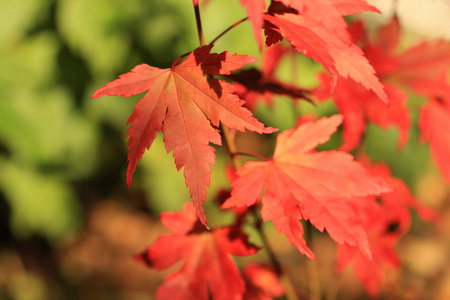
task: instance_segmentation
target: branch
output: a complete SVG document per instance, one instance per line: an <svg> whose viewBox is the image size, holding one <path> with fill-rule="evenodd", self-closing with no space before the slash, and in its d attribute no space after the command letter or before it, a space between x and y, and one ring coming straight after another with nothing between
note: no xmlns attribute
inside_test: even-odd
<svg viewBox="0 0 450 300"><path fill-rule="evenodd" d="M196 19L198 35L199 35L200 45L203 46L205 45L205 41L203 32L202 27L201 19L200 14L199 5L198 1L194 1L194 8Z"/></svg>
<svg viewBox="0 0 450 300"><path fill-rule="evenodd" d="M230 153L233 157L236 156L242 155L244 156L248 156L261 159L262 160L269 161L272 159L267 157L256 153L243 151L235 151L237 152Z"/></svg>
<svg viewBox="0 0 450 300"><path fill-rule="evenodd" d="M208 44L211 45L213 44L220 38L233 28L240 24L248 19L246 16L245 18L244 18L230 26L221 33Z"/></svg>

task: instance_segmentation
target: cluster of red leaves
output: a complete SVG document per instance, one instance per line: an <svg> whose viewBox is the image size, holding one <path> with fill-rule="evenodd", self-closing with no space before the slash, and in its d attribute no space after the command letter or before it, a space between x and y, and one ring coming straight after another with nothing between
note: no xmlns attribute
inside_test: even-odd
<svg viewBox="0 0 450 300"><path fill-rule="evenodd" d="M175 233L159 237L138 259L159 270L166 269L178 261L183 261L181 269L168 276L157 292L157 299L208 299L210 292L215 299L270 299L284 294L277 280L277 274L260 266L247 266L244 271L244 280L230 255L253 255L258 249L248 243L247 237L240 229L244 219L239 214L235 225L206 230L207 222L203 206L210 181L211 165L215 163L214 149L209 143L221 145L219 125L240 131L250 130L262 134L276 132L274 128L266 127L252 116L250 110L260 98L269 103L275 93L310 100L310 96L334 93L333 98L342 114L303 123L278 135L273 156L263 161L248 161L237 172L237 177L232 184L231 197L223 203L222 208L240 208L262 203L261 214L264 221L272 221L277 231L285 234L290 242L309 258L316 258L303 237L302 221L308 221L321 232L325 230L339 245L337 269L341 269L354 260L356 275L371 294L377 294L382 280L382 266L399 264L393 247L410 226L409 208L414 208L428 220L431 214L422 208L399 179L393 179L387 167L362 164L345 152L354 149L359 143L368 120L385 127L394 124L400 129L400 144L404 145L408 139L410 123L405 86L430 99L422 109L419 123L423 138L429 140L432 152L446 179L450 179L450 136L443 131L450 128L450 90L444 67L450 60L448 43L431 45L424 43L399 55L395 51L399 38L399 26L395 21L381 30L377 43L370 42L360 22L348 28L343 16L377 10L362 0L272 0L268 9L264 0L239 0L247 12L259 48L270 47L264 52L262 70L249 69L237 74L230 73L256 61L253 57L225 52L219 54L211 53L212 45L197 48L180 63L181 57L170 68L161 69L142 64L96 91L92 98L108 95L132 96L145 92L129 119L127 184L130 185L137 163L151 146L157 132L162 131L167 152L173 151L177 169L184 167L184 177L194 205L185 205L182 213L162 213L161 221ZM297 51L321 64L332 78L321 76L322 86L313 92L278 81L274 74L281 57L290 51L275 44L285 39ZM315 151L317 146L326 142L342 123L344 142L340 151ZM215 75L225 75L233 84L217 79Z"/></svg>
<svg viewBox="0 0 450 300"><path fill-rule="evenodd" d="M393 189L391 192L385 193L378 197L366 197L363 199L359 199L360 206L351 206L358 218L358 222L364 229L368 236L368 240L372 254L373 259L370 260L359 251L356 247L345 243L339 246L337 253L337 261L336 270L341 271L348 265L352 263L354 267L354 273L357 279L361 281L369 294L375 296L379 291L384 279L385 267L398 267L400 263L395 251L395 247L402 236L409 231L411 221L411 217L409 209L413 209L417 211L419 216L424 220L431 221L436 218L436 214L431 210L423 205L412 195L407 186L402 180L393 177L389 168L385 165L380 163L376 164L371 163L366 156L358 158L368 169L372 173L384 179Z"/></svg>
<svg viewBox="0 0 450 300"><path fill-rule="evenodd" d="M254 254L258 248L249 244L247 237L241 230L238 224L231 226L214 228L213 230L208 230L199 222L194 207L187 202L183 208L183 212L169 213L163 213L160 218L163 224L174 232L160 237L141 255L136 256L137 260L157 270L164 270L181 260L183 264L179 270L167 276L163 284L158 289L155 296L159 299L181 300L190 299L209 299L209 290L214 298L219 300L240 299L245 292L246 299L269 299L273 296L281 296L284 292L275 273L270 269L257 265L248 265L244 271L245 281L230 255L245 256Z"/></svg>
<svg viewBox="0 0 450 300"><path fill-rule="evenodd" d="M380 29L374 42L370 41L361 22L353 23L349 30L357 44L361 45L365 55L375 70L382 83L390 101L390 107L382 105L374 93L363 88L357 83L350 79L341 79L332 97L338 109L345 117L343 125L343 136L344 142L341 146L341 150L350 151L359 145L368 121L372 122L384 128L394 125L399 130L399 145L404 146L408 141L408 132L412 124L408 106L409 90L426 98L427 102L421 109L419 125L424 139L429 140L433 155L445 179L450 182L450 141L447 133L450 128L450 85L447 79L450 60L450 42L423 42L398 55L397 50L400 38L400 29L398 20L394 18L390 23ZM321 98L326 98L329 87L329 81L326 74L321 74L322 90L315 93Z"/></svg>

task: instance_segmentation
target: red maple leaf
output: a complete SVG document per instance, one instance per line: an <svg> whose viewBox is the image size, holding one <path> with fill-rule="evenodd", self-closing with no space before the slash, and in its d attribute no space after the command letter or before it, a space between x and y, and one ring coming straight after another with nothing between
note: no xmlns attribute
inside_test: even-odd
<svg viewBox="0 0 450 300"><path fill-rule="evenodd" d="M448 90L442 87L448 87L448 82L445 77L450 63L450 43L447 41L424 41L411 47L406 51L399 53L398 46L401 36L401 29L397 18L393 18L390 23L380 28L375 39L370 39L367 35L362 23L358 22L352 25L349 29L353 36L355 42L362 45L362 49L382 81L391 83L401 87L407 87L419 94L428 97L444 97ZM441 93L430 93L431 90L437 91L433 86L438 86Z"/></svg>
<svg viewBox="0 0 450 300"><path fill-rule="evenodd" d="M411 220L411 215L408 208L416 210L421 218L428 221L433 221L436 217L436 213L423 205L412 195L408 187L401 179L393 177L390 170L387 165L381 163L373 164L367 157L363 156L358 158L368 169L371 173L383 178L393 189L391 192L384 193L378 197L378 202L375 197L369 197L362 202L366 205L353 206L354 209L362 225L367 233L373 259L369 260L354 246L349 245L345 243L339 246L337 253L337 263L336 268L340 273L348 264L353 264L355 277L363 284L367 292L373 296L378 294L385 277L386 267L390 267L397 268L400 264L399 260L395 251L395 247L399 241L410 228Z"/></svg>
<svg viewBox="0 0 450 300"><path fill-rule="evenodd" d="M450 97L448 100L444 99L438 100L436 99L432 100L422 108L418 124L421 131L421 138L424 140L428 140L430 145L431 153L446 181L450 183L450 102Z"/></svg>
<svg viewBox="0 0 450 300"><path fill-rule="evenodd" d="M350 79L341 79L335 89L332 98L338 110L344 116L342 136L343 142L339 149L346 151L351 151L360 144L363 135L366 129L366 124L370 121L384 129L390 128L388 126L395 125L399 131L399 135L398 146L405 146L408 140L408 134L411 124L411 120L407 106L408 95L402 90L394 85L387 83L384 85L386 94L390 100L389 107L380 102L377 96L372 92L363 88L361 85ZM328 74L321 73L320 76L321 88L313 93L321 100L327 99L330 87Z"/></svg>
<svg viewBox="0 0 450 300"><path fill-rule="evenodd" d="M187 203L183 208L183 212L163 213L160 218L164 225L175 232L160 237L142 254L137 256L138 261L145 263L149 266L158 270L165 270L179 261L183 261L181 268L177 271L167 276L156 292L156 299L181 300L195 299L200 300L209 300L209 291L215 300L241 299L245 291L245 283L231 256L232 255L245 256L254 254L258 249L248 243L247 236L236 226L216 228L208 231L197 219L195 209Z"/></svg>
<svg viewBox="0 0 450 300"><path fill-rule="evenodd" d="M391 192L384 193L379 197L384 206L388 206L392 207L396 206L414 209L423 220L429 221L433 221L437 218L437 214L432 210L421 203L418 199L414 197L406 183L401 179L393 176L390 168L385 163L373 163L366 155L360 155L358 159L371 173L384 179L393 189Z"/></svg>
<svg viewBox="0 0 450 300"><path fill-rule="evenodd" d="M199 217L202 223L206 225L206 218L204 214L203 203L206 196L206 188L210 183L210 165L215 163L214 148L208 143L221 144L221 137L216 128L221 121L227 127L241 131L246 129L260 133L270 133L276 131L272 127L266 128L252 116L251 112L242 106L244 102L235 95L232 85L214 78L204 76L204 74L214 75L227 74L257 59L244 55L230 54L226 52L219 54L209 53L213 45L199 48L194 51L180 64L171 68L161 69L142 64L135 67L131 72L121 75L119 79L113 81L95 91L92 98L96 98L105 95L118 95L128 97L147 91L135 106L135 110L128 120L131 125L127 131L129 151L128 155L127 184L130 186L137 162L141 159L146 149L149 149L158 131L164 131L164 140L167 152L174 151L175 164L179 171L184 166L184 176Z"/></svg>
<svg viewBox="0 0 450 300"><path fill-rule="evenodd" d="M406 93L407 89L411 89L415 92L430 98L443 97L449 93L450 87L445 75L445 70L450 62L450 43L442 42L433 43L425 42L413 47L401 54L397 54L397 47L400 40L400 29L398 21L395 17L390 23L380 29L375 40L368 38L362 22L357 22L351 25L349 29L356 43L360 44L365 55L375 70L390 100L390 107L384 107L378 103L377 96L373 92L363 90L359 84L350 79L344 79L340 80L332 97L339 111L344 115L343 134L344 142L340 149L347 151L353 150L359 143L366 127L366 123L370 121L384 128L394 125L399 131L399 146L404 146L408 140L408 134L411 124L410 112L407 106L408 97ZM322 88L316 95L320 98L326 98L330 87L325 75L321 75Z"/></svg>
<svg viewBox="0 0 450 300"><path fill-rule="evenodd" d="M279 1L271 1L270 11L272 12L282 5L287 8L291 8L291 11L301 15L313 21L323 27L346 43L351 43L350 36L346 30L347 24L343 16L351 15L368 11L378 12L378 9L362 0L318 0L314 1L304 0L281 0ZM260 47L262 46L261 31L263 24L264 15L266 10L265 0L240 0L241 4L245 7L248 17L252 23L252 27L254 32L255 37ZM266 45L274 44L272 41Z"/></svg>
<svg viewBox="0 0 450 300"><path fill-rule="evenodd" d="M314 254L307 246L303 236L303 228L300 220L308 220L320 231L326 229L329 234L336 242L341 243L345 242L352 245L358 246L367 257L371 257L366 234L355 218L352 207L355 196L376 195L390 190L383 180L373 176L359 163L354 161L350 154L338 151L314 152L314 148L318 145L326 142L341 123L342 115L336 115L329 118L323 118L317 121L304 123L296 129L287 130L279 134L277 141L273 159L262 162L246 162L244 166L238 170L239 178L232 183L232 196L224 203L223 208L238 206L251 205L257 202L264 189L261 214L264 221L272 220L278 232L284 232L288 239L293 244L304 254L314 260Z"/></svg>
<svg viewBox="0 0 450 300"><path fill-rule="evenodd" d="M360 13L368 11L375 12L380 12L377 8L368 4L366 1L360 0L318 0L314 1L304 0L280 0L280 2L287 6L290 6L298 11L301 15L319 25L343 41L344 43L351 44L351 40L350 36L346 30L347 24L343 16L346 16Z"/></svg>
<svg viewBox="0 0 450 300"><path fill-rule="evenodd" d="M398 241L410 227L410 216L408 210L399 206L393 207L395 208L382 206L375 201L375 197L370 199L360 199L368 204L355 210L363 226L367 233L373 259L369 260L359 251L357 247L345 243L339 246L336 254L337 258L336 271L341 272L350 264L352 264L355 277L361 282L368 293L373 297L378 294L385 279L385 267L397 268L400 263L395 251L395 247Z"/></svg>
<svg viewBox="0 0 450 300"><path fill-rule="evenodd" d="M357 45L344 41L326 27L312 19L298 13L293 13L292 9L284 7L280 2L273 2L269 10L269 14L264 15L265 20L268 24L265 25L265 33L270 37L268 45L279 40L281 34L290 42L295 49L307 57L310 57L320 64L332 75L331 92L332 93L339 77L350 78L359 83L367 89L371 90L382 100L387 104L388 99L382 85L376 76L373 68L365 57L362 51Z"/></svg>

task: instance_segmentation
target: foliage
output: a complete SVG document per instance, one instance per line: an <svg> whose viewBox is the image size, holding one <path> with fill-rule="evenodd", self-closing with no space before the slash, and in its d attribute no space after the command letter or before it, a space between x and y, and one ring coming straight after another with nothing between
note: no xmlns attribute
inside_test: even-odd
<svg viewBox="0 0 450 300"><path fill-rule="evenodd" d="M262 127L241 104L230 84L216 80L210 75L226 75L255 60L247 56L209 53L214 42L205 47L198 1L194 2L201 47L191 52L180 65L177 59L170 69L161 70L141 64L95 92L93 98L105 95L130 96L149 90L135 107L135 111L127 122L131 124L127 134L129 151L128 186L137 162L151 145L158 131L163 130L167 153L173 150L177 169L184 167L184 175L200 221L207 226L203 205L205 198L205 186L209 185L210 165L216 162L209 143L221 144L219 135L209 124L217 128L222 123L222 132L226 135L228 149L238 173L232 184L231 196L221 208L249 206L262 202L261 216L264 221L272 221L277 231L286 235L290 242L309 258L316 259L304 240L301 220L308 221L321 231L325 229L336 242L342 246L338 258L339 270L351 259L350 249L356 246L363 255L358 261L356 274L371 295L377 294L381 285L382 269L374 269L375 277L361 271L370 269L380 260L394 261L392 265L397 266L398 262L385 256L394 257L393 249L396 239L385 242L384 224L375 234L382 238L368 240L367 236L376 222L368 220L381 220L401 204L403 197L384 202L389 193L400 193L399 188L406 190L400 183L389 185L354 160L350 154L338 151L314 151L317 145L325 143L345 118L342 150L349 151L359 146L363 135L365 118L384 127L394 123L400 130L399 146L405 146L411 121L406 107L407 95L401 88L406 86L430 98L430 104L424 107L420 124L424 137L430 139L432 152L445 177L449 173L447 162L449 146L443 130L446 126L446 104L449 88L446 69L434 64L450 59L448 44L431 45L422 44L399 56L392 53L399 41L399 26L395 19L380 31L379 46L369 41L360 22L348 29L343 16L377 9L362 1L341 2L313 1L272 1L266 12L265 1L243 1L258 45L262 51L261 29L265 34L265 48L286 39L296 51L319 62L332 77L330 81L321 74L322 84L317 90L301 91L296 98L306 98L307 94L319 96L329 90L343 116L339 115L301 123L297 128L283 131L278 136L272 160L256 154L246 154L266 160L262 162L246 162L241 168L236 158L240 153L226 127L242 131L246 129L260 133L270 133L275 130ZM171 275L158 291L157 298L190 298L207 299L207 288L188 283L192 280L207 282L210 265L206 265L192 276ZM248 89L255 93L294 94L295 86L290 90L277 82L278 90L260 80L276 80L271 71L265 77L255 68L252 73L244 71L239 77L227 77L238 82L242 95ZM171 251L190 253L189 246L179 247L175 241L159 245L163 237L150 247L145 258L149 265L156 267L170 257ZM402 221L409 214L402 209L402 214L390 216L387 220L403 228L410 226ZM244 290L229 287L226 298L241 298ZM213 298L220 299L226 294L217 291L218 282L209 282ZM202 257L186 257L186 267L190 260L203 264L209 255ZM192 227L177 223L186 234ZM280 58L275 56L268 58L274 61L270 71ZM165 248L163 256L152 254ZM379 196L383 205L377 204L374 196ZM214 274L229 282L226 275ZM252 75L258 78L256 82L249 79ZM387 248L378 252L378 246ZM259 200L263 189L265 195ZM433 122L440 122L439 128ZM378 78L385 80L384 85Z"/></svg>
<svg viewBox="0 0 450 300"><path fill-rule="evenodd" d="M303 274L284 258L271 231L276 231L304 255L303 261L310 268L310 260L323 259L317 242L328 235L334 243L335 269L339 274L352 265L354 275L370 296L397 293L402 299L410 297L407 285L390 286L388 268L402 268L403 262L396 249L414 225L426 226L414 217L439 224L439 216L419 201L411 189L423 177L429 151L444 181L449 181L450 85L449 81L450 43L443 41L424 41L411 45L403 42L404 33L397 17L370 34L365 23L348 16L365 12L376 14L378 10L362 0L311 1L301 0L179 1L147 1L27 0L27 5L0 0L4 23L0 32L0 183L1 226L9 233L1 236L3 242L18 241L17 255L27 263L26 252L36 256L57 249L39 262L57 261L61 265L42 274L60 274L71 283L92 280L89 274L107 259L107 253L97 244L112 240L121 245L139 245L122 251L131 263L131 254L149 247L135 258L149 268L168 274L156 290L156 299L285 299L322 298L333 299L331 287L320 292L317 279L308 272L309 283L298 284ZM98 199L125 198L148 216L161 212L160 220L171 232L158 225L132 221L116 212L99 218ZM49 291L34 285L36 298L61 298L62 290ZM97 234L110 228L112 233L98 242L92 235L77 234L83 227ZM21 298L17 285L7 283L5 298ZM134 104L116 99L87 99L108 95L130 97ZM0 262L17 261L6 255L0 250ZM96 245L89 255L83 248L84 242ZM120 140L127 136L128 158ZM90 261L97 261L86 268L79 268L80 262ZM331 264L320 276L331 274ZM152 231L153 240L141 238ZM137 285L138 275L127 280ZM128 115L128 132L122 124ZM39 278L41 270L28 278ZM136 264L142 272L152 272ZM129 215L142 216L136 210Z"/></svg>

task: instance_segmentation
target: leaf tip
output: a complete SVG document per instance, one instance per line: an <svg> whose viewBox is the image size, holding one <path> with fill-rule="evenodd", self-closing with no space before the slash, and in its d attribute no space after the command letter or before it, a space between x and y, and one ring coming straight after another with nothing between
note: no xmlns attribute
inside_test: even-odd
<svg viewBox="0 0 450 300"><path fill-rule="evenodd" d="M126 180L127 187L129 188L131 187L132 177L133 174L136 166L133 167L135 168L130 168L130 167L127 169Z"/></svg>
<svg viewBox="0 0 450 300"><path fill-rule="evenodd" d="M337 127L342 124L343 120L344 120L344 116L341 114L334 114L326 119L328 124L335 126L336 129L334 130L337 130Z"/></svg>
<svg viewBox="0 0 450 300"><path fill-rule="evenodd" d="M271 127L265 127L263 131L263 133L270 134L278 131L279 129Z"/></svg>
<svg viewBox="0 0 450 300"><path fill-rule="evenodd" d="M200 210L198 207L197 210L197 214L198 218L203 225L204 225L207 230L211 230L208 224L207 219L207 218L204 213L204 209L202 205Z"/></svg>
<svg viewBox="0 0 450 300"><path fill-rule="evenodd" d="M103 91L103 87L102 87L98 89L94 91L94 92L91 97L91 99L99 98L99 97L103 96L102 91Z"/></svg>

